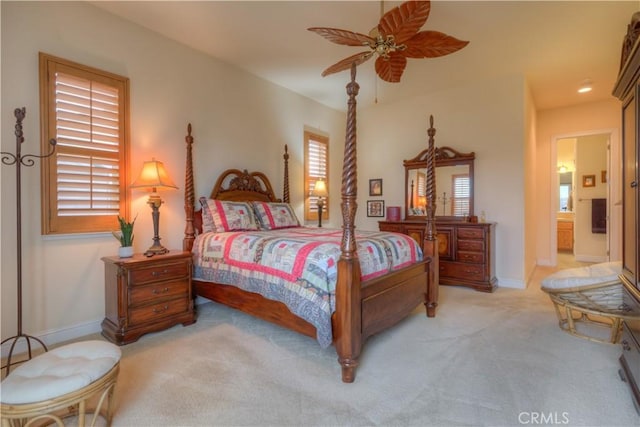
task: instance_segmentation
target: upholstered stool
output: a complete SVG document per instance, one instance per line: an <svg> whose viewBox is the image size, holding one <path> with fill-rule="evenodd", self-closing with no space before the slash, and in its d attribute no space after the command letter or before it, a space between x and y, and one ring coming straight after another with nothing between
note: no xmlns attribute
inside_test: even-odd
<svg viewBox="0 0 640 427"><path fill-rule="evenodd" d="M631 302L627 303L623 296L623 285L618 277L621 272L621 262L608 262L582 267L562 270L547 277L541 282L542 288L549 296L554 305L561 329L573 335L593 341L614 344L620 339L623 320L640 319L640 306ZM609 333L607 339L597 335L598 326L607 329Z"/></svg>
<svg viewBox="0 0 640 427"><path fill-rule="evenodd" d="M5 378L0 385L0 392L2 427L7 427L15 425L27 426L44 421L50 423L54 422L59 426L64 426L63 418L70 416L78 416L77 425L81 427L85 426L85 416L87 412L87 402L93 398L98 399L90 425L94 426L99 414L105 418L107 425L111 425L113 394L118 375L121 350L116 345L98 340L73 343L56 348L35 357L20 365ZM70 409L64 413L58 413L65 409Z"/></svg>

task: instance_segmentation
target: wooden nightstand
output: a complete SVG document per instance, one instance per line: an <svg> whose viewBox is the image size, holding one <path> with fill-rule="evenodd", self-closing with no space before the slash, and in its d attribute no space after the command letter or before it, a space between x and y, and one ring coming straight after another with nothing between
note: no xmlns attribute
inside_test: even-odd
<svg viewBox="0 0 640 427"><path fill-rule="evenodd" d="M180 323L186 326L195 322L195 313L191 287L192 253L174 250L166 254L147 257L142 254L135 254L132 258L106 257L102 258L105 264L105 318L102 323L102 335L119 346L136 341L144 334L165 329Z"/></svg>

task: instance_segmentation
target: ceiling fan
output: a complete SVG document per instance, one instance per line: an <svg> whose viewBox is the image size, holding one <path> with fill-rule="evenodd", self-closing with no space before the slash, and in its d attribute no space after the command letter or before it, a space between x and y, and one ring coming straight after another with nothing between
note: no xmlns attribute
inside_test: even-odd
<svg viewBox="0 0 640 427"><path fill-rule="evenodd" d="M407 58L432 58L451 54L465 47L470 42L459 40L453 37L437 31L419 31L426 21L430 12L430 1L407 1L383 14L377 26L372 29L368 35L340 29L320 27L307 28L336 44L352 46L367 46L369 50L350 56L330 66L321 73L323 77L327 75L349 69L354 62L358 66L376 54L375 71L382 80L394 83L399 82L407 63Z"/></svg>

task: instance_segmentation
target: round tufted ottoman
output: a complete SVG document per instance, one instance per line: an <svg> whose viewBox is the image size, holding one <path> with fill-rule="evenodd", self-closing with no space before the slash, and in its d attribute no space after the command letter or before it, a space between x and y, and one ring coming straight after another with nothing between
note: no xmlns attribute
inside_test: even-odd
<svg viewBox="0 0 640 427"><path fill-rule="evenodd" d="M59 426L64 426L62 419L67 416L77 415L79 427L84 427L87 410L87 401L95 397L97 401L90 426L94 426L99 414L105 418L107 425L111 424L113 394L119 370L121 351L116 345L103 341L94 340L64 345L37 356L17 367L0 384L0 392L2 427L8 427L14 425L28 426L39 421L55 422ZM56 413L68 408L68 412L57 414Z"/></svg>

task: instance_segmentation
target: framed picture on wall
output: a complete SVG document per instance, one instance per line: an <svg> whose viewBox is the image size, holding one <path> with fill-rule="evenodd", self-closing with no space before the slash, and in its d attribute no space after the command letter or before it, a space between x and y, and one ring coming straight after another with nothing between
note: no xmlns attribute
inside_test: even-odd
<svg viewBox="0 0 640 427"><path fill-rule="evenodd" d="M597 184L596 183L595 175L583 175L582 183L583 187L593 187Z"/></svg>
<svg viewBox="0 0 640 427"><path fill-rule="evenodd" d="M370 217L383 217L384 215L384 201L380 200L369 200L371 201L367 201L367 216Z"/></svg>
<svg viewBox="0 0 640 427"><path fill-rule="evenodd" d="M382 184L383 180L381 179L370 179L369 182L369 196L381 196L383 195L382 188Z"/></svg>

